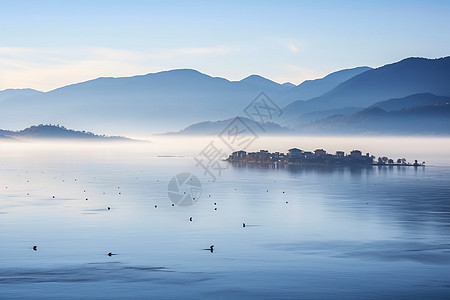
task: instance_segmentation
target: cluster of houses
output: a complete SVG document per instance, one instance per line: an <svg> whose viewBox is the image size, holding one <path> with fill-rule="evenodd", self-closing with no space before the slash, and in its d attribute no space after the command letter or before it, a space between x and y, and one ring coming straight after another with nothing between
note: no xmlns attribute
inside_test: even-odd
<svg viewBox="0 0 450 300"><path fill-rule="evenodd" d="M228 162L252 163L263 164L290 164L313 165L321 164L352 165L371 165L375 164L380 165L386 164L393 165L409 165L405 159L398 159L396 163L391 159L385 158L379 158L377 162L374 161L375 157L367 152L364 156L360 150L354 150L347 154L342 151L338 151L334 154L328 153L322 149L316 149L314 152L306 151L296 148L291 148L286 154L278 152L271 153L266 150L261 150L258 152L235 151L227 159ZM418 165L416 160L415 165Z"/></svg>

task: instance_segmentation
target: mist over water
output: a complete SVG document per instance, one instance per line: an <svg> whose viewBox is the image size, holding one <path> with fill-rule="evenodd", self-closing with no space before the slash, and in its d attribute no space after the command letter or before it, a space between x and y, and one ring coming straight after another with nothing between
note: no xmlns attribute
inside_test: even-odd
<svg viewBox="0 0 450 300"><path fill-rule="evenodd" d="M337 295L342 298L421 297L447 298L450 293L449 283L450 273L450 188L448 182L450 175L450 139L430 137L259 137L247 151L264 150L285 152L293 146L306 150L322 148L329 152L359 150L378 156L426 161L426 167L300 168L227 167L214 183L193 160L212 140L228 155L231 151L213 136L196 138L154 137L147 142L133 143L28 143L0 142L0 298L33 298L37 299L86 298L116 299L131 298L259 298L329 298ZM173 206L167 195L168 182L180 172L189 172L198 177L202 185L201 197L192 207ZM214 244L214 253L208 250Z"/></svg>

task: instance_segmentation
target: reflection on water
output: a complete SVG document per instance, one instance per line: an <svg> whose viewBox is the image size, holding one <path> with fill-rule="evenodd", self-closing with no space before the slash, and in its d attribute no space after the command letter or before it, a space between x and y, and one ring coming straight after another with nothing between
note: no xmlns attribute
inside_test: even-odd
<svg viewBox="0 0 450 300"><path fill-rule="evenodd" d="M428 243L413 241L376 241L365 242L351 241L311 241L299 243L275 244L268 244L267 247L272 249L297 252L302 255L326 256L336 258L345 258L391 262L406 260L417 262L424 264L450 264L450 244Z"/></svg>
<svg viewBox="0 0 450 300"><path fill-rule="evenodd" d="M95 263L73 266L68 266L53 268L41 268L37 269L29 268L23 268L19 269L13 268L0 270L0 284L13 284L36 283L46 283L69 282L75 283L82 282L90 282L110 280L112 279L120 281L125 281L131 278L135 281L144 281L157 280L161 278L161 274L153 274L156 272L172 272L164 267L143 267L127 266L117 262L111 262L109 263ZM120 274L120 276L110 278L115 274Z"/></svg>
<svg viewBox="0 0 450 300"><path fill-rule="evenodd" d="M167 148L161 149L153 143L129 148L125 146L75 146L3 147L0 158L0 298L35 298L39 299L84 298L118 299L129 298L255 298L289 299L296 298L447 298L450 293L450 185L450 166L432 165L424 168L398 167L309 167L290 166L282 169L245 166L230 166L216 182L209 181L190 157L167 157ZM190 207L173 206L167 195L168 181L180 172L192 172L202 181L202 198Z"/></svg>

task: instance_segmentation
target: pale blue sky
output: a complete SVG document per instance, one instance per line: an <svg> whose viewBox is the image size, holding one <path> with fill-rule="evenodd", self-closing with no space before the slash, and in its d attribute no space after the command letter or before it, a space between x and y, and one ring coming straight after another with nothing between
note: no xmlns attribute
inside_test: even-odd
<svg viewBox="0 0 450 300"><path fill-rule="evenodd" d="M234 80L239 80L251 74L258 74L281 83L288 81L299 85L303 80L317 78L340 69L364 65L375 67L411 56L438 57L450 55L450 1L245 1L127 1L0 1L0 89L29 87L46 91L61 86L102 76L127 76L177 68L193 68L213 76L219 76Z"/></svg>

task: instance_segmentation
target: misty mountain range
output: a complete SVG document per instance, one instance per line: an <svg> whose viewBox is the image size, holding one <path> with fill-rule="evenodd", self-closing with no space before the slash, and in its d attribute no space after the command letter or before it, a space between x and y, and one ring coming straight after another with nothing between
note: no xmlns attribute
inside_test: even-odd
<svg viewBox="0 0 450 300"><path fill-rule="evenodd" d="M10 90L0 91L0 109L3 113L0 119L0 128L16 129L43 123L63 124L69 127L113 134L148 134L160 132L177 132L182 128L181 134L204 134L216 131L231 118L245 115L243 109L263 90L283 111L282 116L274 120L268 133L339 133L426 134L450 134L449 118L450 76L450 57L438 59L410 58L377 68L361 67L334 72L321 79L306 81L297 86L290 83L279 84L255 74L239 81L231 81L218 77L212 77L194 70L182 69L124 78L100 78L59 88L45 93L32 90Z"/></svg>
<svg viewBox="0 0 450 300"><path fill-rule="evenodd" d="M450 127L450 97L438 96L428 93L422 93L400 98L379 102L369 107L356 112L345 115L343 114L337 114L326 118L311 122L298 130L304 133L327 133L331 134L336 133L356 134L360 133L387 134L448 134Z"/></svg>

